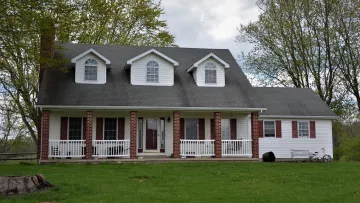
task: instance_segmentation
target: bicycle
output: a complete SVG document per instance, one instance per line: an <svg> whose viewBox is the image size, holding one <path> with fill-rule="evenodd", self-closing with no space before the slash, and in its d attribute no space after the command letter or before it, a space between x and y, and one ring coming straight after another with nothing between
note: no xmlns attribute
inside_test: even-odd
<svg viewBox="0 0 360 203"><path fill-rule="evenodd" d="M332 161L332 157L328 154L325 153L325 148L323 148L322 147L321 152L316 152L314 153L309 157L311 162L330 162Z"/></svg>

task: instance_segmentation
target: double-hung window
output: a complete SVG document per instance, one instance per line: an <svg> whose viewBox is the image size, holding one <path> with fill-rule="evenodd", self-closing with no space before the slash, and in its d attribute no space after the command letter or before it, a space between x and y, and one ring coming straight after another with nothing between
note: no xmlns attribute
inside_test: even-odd
<svg viewBox="0 0 360 203"><path fill-rule="evenodd" d="M151 83L158 83L159 81L159 64L155 61L149 61L146 66L146 82Z"/></svg>
<svg viewBox="0 0 360 203"><path fill-rule="evenodd" d="M275 121L264 121L264 136L267 137L275 137Z"/></svg>
<svg viewBox="0 0 360 203"><path fill-rule="evenodd" d="M97 79L97 61L94 59L89 59L85 61L85 69L84 78L85 80L96 81Z"/></svg>
<svg viewBox="0 0 360 203"><path fill-rule="evenodd" d="M104 118L104 140L116 140L117 138L117 118Z"/></svg>
<svg viewBox="0 0 360 203"><path fill-rule="evenodd" d="M190 140L198 140L198 119L186 119L185 128L186 128L185 131L185 139Z"/></svg>
<svg viewBox="0 0 360 203"><path fill-rule="evenodd" d="M309 137L309 122L307 121L299 121L298 124L298 136L301 137Z"/></svg>
<svg viewBox="0 0 360 203"><path fill-rule="evenodd" d="M217 74L216 65L213 63L207 63L205 66L205 83L208 84L216 84L217 82Z"/></svg>
<svg viewBox="0 0 360 203"><path fill-rule="evenodd" d="M82 127L83 121L82 123L82 118L70 117L69 120L68 135L68 139L71 140L81 140L82 138Z"/></svg>
<svg viewBox="0 0 360 203"><path fill-rule="evenodd" d="M222 140L229 140L231 139L230 130L230 120L228 119L221 119L221 130Z"/></svg>

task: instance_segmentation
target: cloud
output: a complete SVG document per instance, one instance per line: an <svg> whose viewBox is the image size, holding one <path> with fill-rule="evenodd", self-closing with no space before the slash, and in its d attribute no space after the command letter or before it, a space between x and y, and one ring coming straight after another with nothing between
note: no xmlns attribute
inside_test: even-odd
<svg viewBox="0 0 360 203"><path fill-rule="evenodd" d="M214 48L229 49L237 60L239 55L242 51L247 52L251 49L251 44L238 44L234 41L237 34L237 27L239 27L240 23L246 23L257 20L257 17L259 13L254 0L221 0L223 1L215 0L163 0L162 4L165 14L160 18L167 21L169 29L176 37L176 42L179 46L183 47Z"/></svg>

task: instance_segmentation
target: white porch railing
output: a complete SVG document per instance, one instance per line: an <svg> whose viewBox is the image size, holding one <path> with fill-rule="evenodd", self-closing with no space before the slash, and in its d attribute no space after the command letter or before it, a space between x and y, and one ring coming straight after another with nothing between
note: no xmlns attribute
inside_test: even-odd
<svg viewBox="0 0 360 203"><path fill-rule="evenodd" d="M93 151L93 157L125 157L130 155L130 144L129 140L94 140L92 141Z"/></svg>
<svg viewBox="0 0 360 203"><path fill-rule="evenodd" d="M69 157L80 158L85 156L85 141L83 140L49 140L49 157L52 158L64 158Z"/></svg>
<svg viewBox="0 0 360 203"><path fill-rule="evenodd" d="M215 155L214 142L216 141L212 140L180 140L180 155L183 156L213 156Z"/></svg>
<svg viewBox="0 0 360 203"><path fill-rule="evenodd" d="M251 156L252 154L252 140L222 140L222 155L225 156Z"/></svg>

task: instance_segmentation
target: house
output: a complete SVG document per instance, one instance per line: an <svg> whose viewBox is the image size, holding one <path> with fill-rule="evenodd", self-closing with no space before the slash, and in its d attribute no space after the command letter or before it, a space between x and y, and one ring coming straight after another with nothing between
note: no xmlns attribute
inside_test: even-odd
<svg viewBox="0 0 360 203"><path fill-rule="evenodd" d="M290 150L295 149L315 151L325 148L328 154L333 155L332 132L332 120L338 118L321 99L311 89L291 88L253 88L228 49L205 49L170 47L144 47L80 44L62 44L62 49L55 50L55 55L66 62L65 71L54 68L48 68L43 72L37 104L42 110L41 161L53 158L77 158L88 159L118 157L133 159L146 156L163 156L176 158L187 157L248 157L258 159L264 152L273 151L277 158L290 158Z"/></svg>

